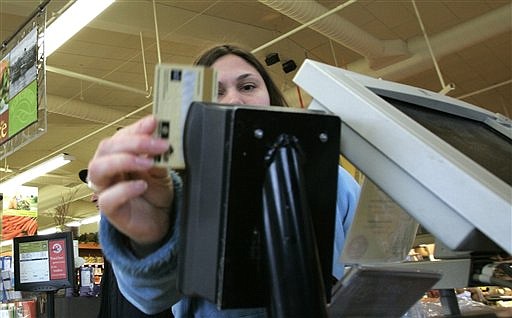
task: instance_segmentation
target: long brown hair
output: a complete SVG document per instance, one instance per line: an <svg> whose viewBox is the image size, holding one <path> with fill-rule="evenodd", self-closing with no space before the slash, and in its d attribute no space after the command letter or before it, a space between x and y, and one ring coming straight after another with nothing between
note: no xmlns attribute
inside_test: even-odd
<svg viewBox="0 0 512 318"><path fill-rule="evenodd" d="M233 54L243 59L255 68L262 77L267 88L270 99L270 104L273 106L288 106L288 105L284 97L264 67L252 53L234 45L225 44L213 47L209 49L199 56L194 63L196 65L200 65L209 67L213 64L220 58L226 55Z"/></svg>

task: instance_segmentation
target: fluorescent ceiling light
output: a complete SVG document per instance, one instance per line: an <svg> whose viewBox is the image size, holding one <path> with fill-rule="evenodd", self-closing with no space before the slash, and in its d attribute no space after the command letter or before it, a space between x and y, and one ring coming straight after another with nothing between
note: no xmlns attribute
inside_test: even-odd
<svg viewBox="0 0 512 318"><path fill-rule="evenodd" d="M45 56L47 57L51 54L74 35L114 2L116 0L77 0L67 9L53 22L46 28L46 33L44 38L45 44Z"/></svg>
<svg viewBox="0 0 512 318"><path fill-rule="evenodd" d="M81 225L84 225L94 223L98 223L100 220L100 214L97 214L97 215L82 219L83 220L80 220Z"/></svg>
<svg viewBox="0 0 512 318"><path fill-rule="evenodd" d="M6 241L1 241L0 244L1 248L2 247L12 246L13 240L4 240Z"/></svg>
<svg viewBox="0 0 512 318"><path fill-rule="evenodd" d="M48 228L41 230L38 229L37 235L45 235L52 234L57 232L57 228L55 227L52 227Z"/></svg>
<svg viewBox="0 0 512 318"><path fill-rule="evenodd" d="M69 227L78 227L84 225L95 223L98 223L100 220L100 215L98 214L93 216L78 220L76 220L66 223L65 225Z"/></svg>
<svg viewBox="0 0 512 318"><path fill-rule="evenodd" d="M70 228L73 227L78 227L82 224L80 222L75 220L76 221L72 221L65 224L65 226L70 227Z"/></svg>
<svg viewBox="0 0 512 318"><path fill-rule="evenodd" d="M22 185L27 182L45 174L62 166L66 164L75 159L75 158L69 155L65 154L61 154L21 173L11 178L0 184L0 192L3 192L11 190L18 186Z"/></svg>

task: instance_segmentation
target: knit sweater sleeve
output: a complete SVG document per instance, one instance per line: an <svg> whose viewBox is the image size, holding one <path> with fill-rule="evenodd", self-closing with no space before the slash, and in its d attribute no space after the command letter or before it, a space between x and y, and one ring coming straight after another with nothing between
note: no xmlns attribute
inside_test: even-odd
<svg viewBox="0 0 512 318"><path fill-rule="evenodd" d="M338 187L336 209L335 232L335 239L333 255L333 276L340 280L344 273L344 265L341 258L346 237L353 220L360 194L360 186L355 180L345 169L340 166L338 169Z"/></svg>
<svg viewBox="0 0 512 318"><path fill-rule="evenodd" d="M126 299L146 314L154 314L169 308L180 299L176 288L177 272L177 256L179 237L178 227L182 202L182 182L178 175L173 172L171 174L174 185L174 193L173 209L176 213L176 218L174 228L166 241L158 250L143 258L137 258L132 252L125 236L109 223L106 217L101 217L99 234L100 242L105 257L110 260L118 282L119 289Z"/></svg>

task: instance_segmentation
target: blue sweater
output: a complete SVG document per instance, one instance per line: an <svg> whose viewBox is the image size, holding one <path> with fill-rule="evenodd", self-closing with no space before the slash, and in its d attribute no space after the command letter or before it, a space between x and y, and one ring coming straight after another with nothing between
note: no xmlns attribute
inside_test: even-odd
<svg viewBox="0 0 512 318"><path fill-rule="evenodd" d="M245 309L234 309L219 311L214 304L202 299L191 299L180 295L176 289L178 237L176 230L166 243L153 253L142 259L137 258L127 246L124 236L108 223L107 218L102 218L100 224L100 241L104 254L111 262L118 281L119 289L128 300L142 311L148 314L156 313L172 306L173 313L176 318L189 317L235 318L242 317L267 317L265 310L261 308ZM338 190L335 226L335 239L333 255L333 276L339 279L343 275L344 267L340 260L346 234L353 219L360 190L359 186L349 173L340 167L338 173ZM182 185L180 178L173 174L173 179L175 187L175 211L181 211ZM179 212L175 224L179 224Z"/></svg>

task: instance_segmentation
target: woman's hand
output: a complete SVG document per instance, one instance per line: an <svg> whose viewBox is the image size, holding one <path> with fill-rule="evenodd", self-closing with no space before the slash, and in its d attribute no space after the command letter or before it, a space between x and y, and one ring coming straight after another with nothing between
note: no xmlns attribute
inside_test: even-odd
<svg viewBox="0 0 512 318"><path fill-rule="evenodd" d="M153 133L157 125L157 120L150 115L118 131L115 135L100 142L95 154L88 167L88 177L96 189L100 210L113 226L128 237L138 246L151 246L157 244L166 236L174 219L174 215L171 215L171 206L173 199L173 185L167 169L153 166L153 156L162 153L167 150L169 146L166 140L153 137Z"/></svg>

